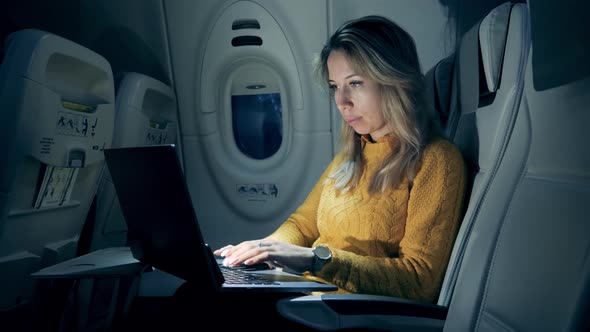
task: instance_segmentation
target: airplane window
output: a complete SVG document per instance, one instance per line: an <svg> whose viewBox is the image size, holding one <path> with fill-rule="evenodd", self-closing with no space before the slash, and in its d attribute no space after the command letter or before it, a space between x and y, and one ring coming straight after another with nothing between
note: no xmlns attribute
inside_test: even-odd
<svg viewBox="0 0 590 332"><path fill-rule="evenodd" d="M282 109L280 95L279 93L266 93L264 94L232 95L231 105L232 109L232 118L234 137L236 144L243 153L252 158L257 159L264 159L269 157L276 153L282 142Z"/></svg>

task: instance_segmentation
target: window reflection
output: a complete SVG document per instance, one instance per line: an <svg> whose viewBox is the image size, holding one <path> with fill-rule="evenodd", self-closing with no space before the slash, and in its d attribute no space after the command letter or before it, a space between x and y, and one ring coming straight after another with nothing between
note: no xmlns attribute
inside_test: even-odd
<svg viewBox="0 0 590 332"><path fill-rule="evenodd" d="M232 118L234 137L236 144L243 153L252 158L257 159L264 159L273 155L279 148L282 142L282 109L280 95L279 93L267 93L265 94L232 95Z"/></svg>

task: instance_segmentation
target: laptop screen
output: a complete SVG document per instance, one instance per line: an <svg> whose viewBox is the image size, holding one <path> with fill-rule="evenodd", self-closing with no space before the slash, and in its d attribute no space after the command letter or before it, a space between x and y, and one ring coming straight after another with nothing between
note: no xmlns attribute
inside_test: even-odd
<svg viewBox="0 0 590 332"><path fill-rule="evenodd" d="M223 278L216 273L217 268L209 268L215 261L203 239L185 180L177 153L174 145L152 145L150 146L104 149L105 157L128 228L128 238L134 257L140 261L188 281L195 281L202 285L204 290L217 291L223 282Z"/></svg>

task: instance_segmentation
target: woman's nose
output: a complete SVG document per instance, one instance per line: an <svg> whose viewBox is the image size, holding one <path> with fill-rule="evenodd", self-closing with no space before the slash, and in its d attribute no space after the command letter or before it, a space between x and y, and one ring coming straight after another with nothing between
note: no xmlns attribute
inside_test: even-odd
<svg viewBox="0 0 590 332"><path fill-rule="evenodd" d="M346 108L350 108L352 106L352 102L349 89L348 90L345 86L335 89L334 95L336 106L341 110Z"/></svg>

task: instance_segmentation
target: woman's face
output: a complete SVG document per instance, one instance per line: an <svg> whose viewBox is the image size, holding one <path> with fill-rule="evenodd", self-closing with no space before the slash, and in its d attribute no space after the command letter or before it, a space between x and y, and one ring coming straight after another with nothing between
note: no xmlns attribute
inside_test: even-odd
<svg viewBox="0 0 590 332"><path fill-rule="evenodd" d="M369 134L374 141L392 131L386 125L381 108L381 96L378 85L375 81L365 77L361 74L354 71L344 53L340 51L334 51L329 55L327 63L330 89L333 91L336 104L343 118L357 133L362 135Z"/></svg>

